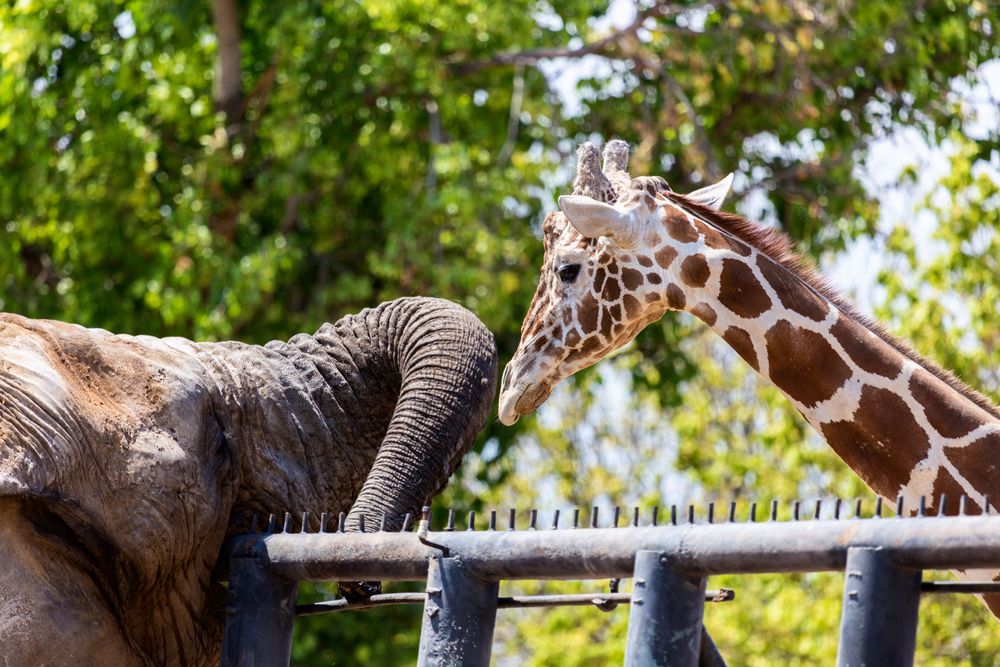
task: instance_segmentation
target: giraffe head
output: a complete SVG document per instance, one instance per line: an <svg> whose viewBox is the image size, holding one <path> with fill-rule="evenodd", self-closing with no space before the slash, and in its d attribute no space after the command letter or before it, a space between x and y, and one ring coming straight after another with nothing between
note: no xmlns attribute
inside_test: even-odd
<svg viewBox="0 0 1000 667"><path fill-rule="evenodd" d="M544 260L537 289L522 326L519 348L503 373L498 416L503 424L512 425L520 416L531 413L544 402L557 382L591 365L633 339L648 324L660 318L665 311L684 308L684 296L662 276L678 252L665 242L663 194L671 189L661 177L630 178L627 172L628 145L617 139L606 144L602 170L597 149L590 142L580 146L573 195L559 197L560 211L549 214L543 224ZM719 208L733 180L731 175L719 183L686 195L688 200Z"/></svg>

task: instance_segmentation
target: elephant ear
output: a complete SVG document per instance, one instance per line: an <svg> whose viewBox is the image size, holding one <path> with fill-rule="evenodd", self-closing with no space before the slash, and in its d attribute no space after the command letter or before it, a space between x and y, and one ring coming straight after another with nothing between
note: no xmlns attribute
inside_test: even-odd
<svg viewBox="0 0 1000 667"><path fill-rule="evenodd" d="M735 174L731 173L722 180L712 185L697 190L686 195L688 200L698 203L716 210L720 209L726 197L730 191Z"/></svg>

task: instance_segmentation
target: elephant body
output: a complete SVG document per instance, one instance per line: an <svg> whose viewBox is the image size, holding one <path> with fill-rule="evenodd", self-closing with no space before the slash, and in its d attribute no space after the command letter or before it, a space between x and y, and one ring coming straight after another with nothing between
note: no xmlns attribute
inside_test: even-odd
<svg viewBox="0 0 1000 667"><path fill-rule="evenodd" d="M218 664L225 589L218 582L221 546L228 537L248 529L255 514L347 511L349 529L364 515L368 526L377 526L385 512L391 523L423 504L442 488L484 423L494 391L496 356L491 334L470 313L444 300L412 298L389 302L291 339L260 346L117 335L63 323L0 315L0 641L0 665L62 665L83 658L103 664Z"/></svg>

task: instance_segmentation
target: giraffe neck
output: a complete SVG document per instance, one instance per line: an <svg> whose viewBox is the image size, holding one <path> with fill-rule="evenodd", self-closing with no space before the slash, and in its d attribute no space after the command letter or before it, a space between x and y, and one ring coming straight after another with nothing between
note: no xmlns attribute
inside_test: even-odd
<svg viewBox="0 0 1000 667"><path fill-rule="evenodd" d="M985 496L1000 500L1000 415L936 375L931 364L889 342L789 268L772 260L763 252L693 217L667 214L668 237L660 252L673 256L657 289L662 300L701 318L766 379L782 391L844 461L876 492L889 499L901 494L912 504L919 496L966 495L982 508Z"/></svg>

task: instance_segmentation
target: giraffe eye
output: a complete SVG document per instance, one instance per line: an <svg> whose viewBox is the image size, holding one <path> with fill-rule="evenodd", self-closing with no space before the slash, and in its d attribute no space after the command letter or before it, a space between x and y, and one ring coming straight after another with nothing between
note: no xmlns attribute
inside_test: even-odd
<svg viewBox="0 0 1000 667"><path fill-rule="evenodd" d="M558 267L557 272L562 282L567 283L572 283L577 277L581 268L581 264L566 264Z"/></svg>

